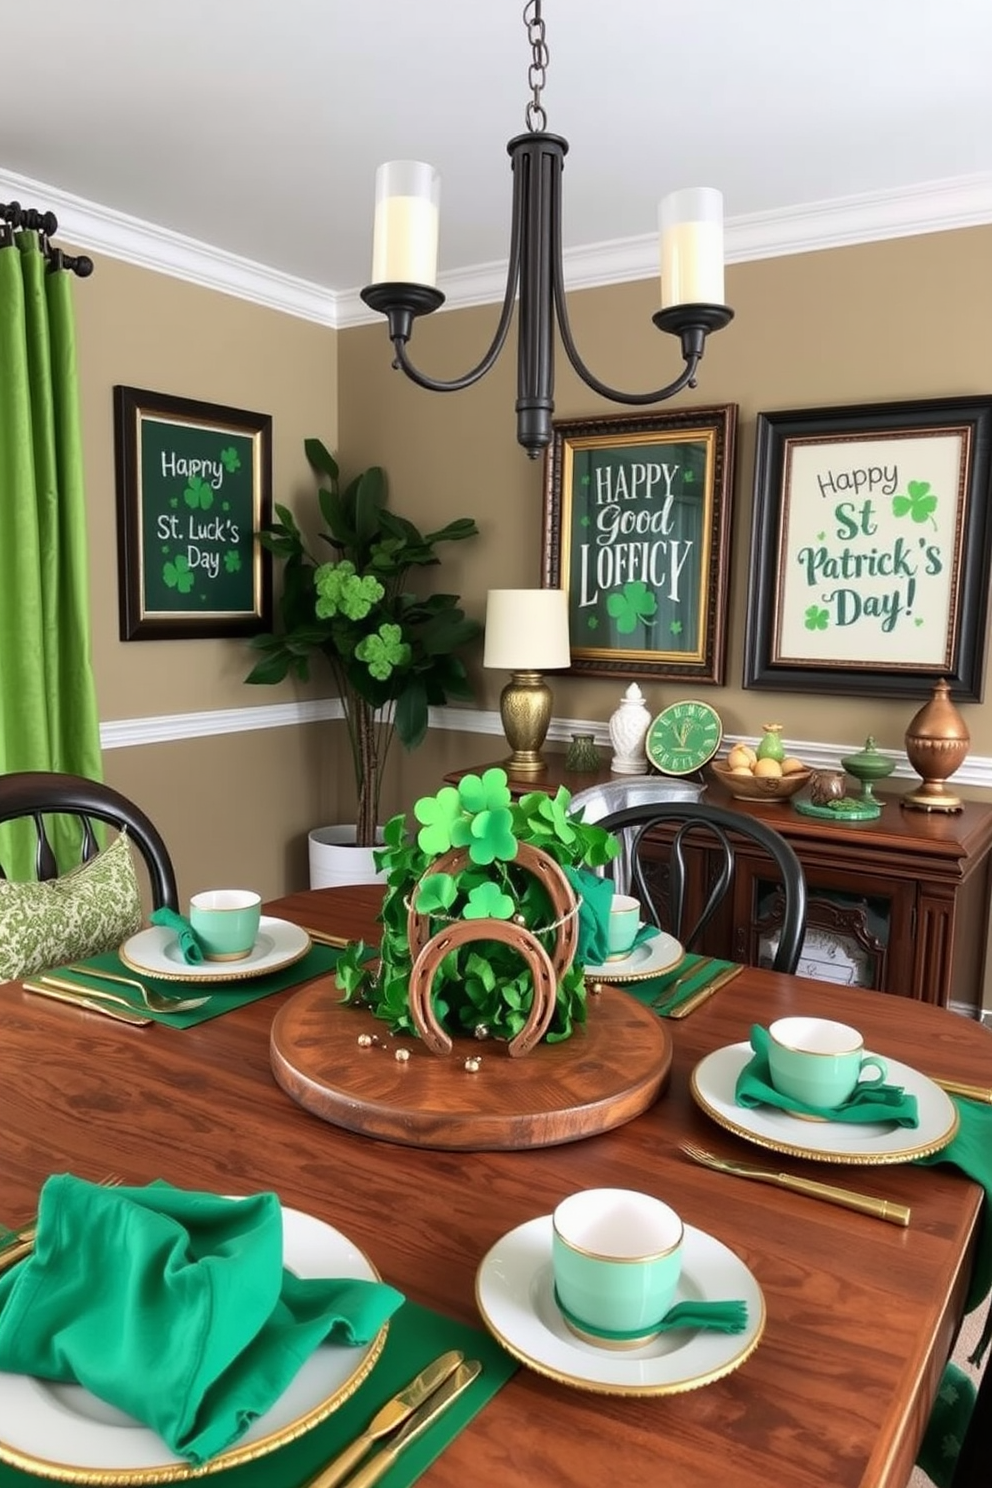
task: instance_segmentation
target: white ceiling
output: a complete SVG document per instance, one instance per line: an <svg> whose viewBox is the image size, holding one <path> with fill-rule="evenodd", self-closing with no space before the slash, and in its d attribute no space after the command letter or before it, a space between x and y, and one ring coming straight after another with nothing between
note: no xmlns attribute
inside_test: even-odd
<svg viewBox="0 0 992 1488"><path fill-rule="evenodd" d="M64 235L87 204L148 223L338 294L361 287L369 273L374 170L381 160L398 157L430 160L442 171L441 271L451 273L506 259L511 175L504 143L525 128L529 53L519 0L33 0L0 0L4 69L0 92L0 200L26 185L52 190ZM564 239L569 250L655 234L657 198L678 186L707 183L723 189L728 225L773 219L802 206L824 221L848 204L914 193L957 201L957 188L980 188L980 201L992 203L992 2L982 0L543 0L550 60L544 97L548 128L571 142L564 177Z"/></svg>

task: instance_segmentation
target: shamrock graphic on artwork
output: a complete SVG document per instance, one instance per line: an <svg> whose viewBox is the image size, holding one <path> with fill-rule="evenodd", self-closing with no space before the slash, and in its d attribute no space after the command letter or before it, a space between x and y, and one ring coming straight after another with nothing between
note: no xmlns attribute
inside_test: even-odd
<svg viewBox="0 0 992 1488"><path fill-rule="evenodd" d="M235 473L241 466L240 458L236 449L232 447L228 447L220 452L220 460L229 474Z"/></svg>
<svg viewBox="0 0 992 1488"><path fill-rule="evenodd" d="M616 623L616 629L621 634L631 634L640 622L646 624L654 618L657 610L657 601L644 581L627 582L621 591L611 594L607 600L607 611Z"/></svg>
<svg viewBox="0 0 992 1488"><path fill-rule="evenodd" d="M180 555L173 561L166 562L163 567L162 575L164 583L171 589L175 589L181 594L187 594L192 590L195 577L185 556Z"/></svg>
<svg viewBox="0 0 992 1488"><path fill-rule="evenodd" d="M817 605L811 605L806 609L804 620L805 628L812 631L829 629L829 611Z"/></svg>
<svg viewBox="0 0 992 1488"><path fill-rule="evenodd" d="M240 572L242 565L241 554L236 550L229 550L224 555L224 564L226 572L230 574Z"/></svg>
<svg viewBox="0 0 992 1488"><path fill-rule="evenodd" d="M932 516L938 505L938 500L931 490L930 481L908 481L906 494L897 493L892 499L892 509L894 517L899 518L907 516L915 523L920 524L929 521L935 531L938 525Z"/></svg>
<svg viewBox="0 0 992 1488"><path fill-rule="evenodd" d="M183 493L183 500L192 511L201 510L206 511L210 509L214 502L214 493L210 484L197 476L192 476L189 481Z"/></svg>

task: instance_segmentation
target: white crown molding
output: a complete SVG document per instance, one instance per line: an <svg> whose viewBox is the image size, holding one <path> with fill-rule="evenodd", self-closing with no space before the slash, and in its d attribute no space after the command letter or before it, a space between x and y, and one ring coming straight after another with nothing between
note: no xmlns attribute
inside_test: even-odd
<svg viewBox="0 0 992 1488"><path fill-rule="evenodd" d="M101 254L336 329L376 322L381 318L361 301L357 290L335 292L158 226L99 205L37 181L0 169L0 191L6 198L42 202L60 218L59 236L86 251ZM728 219L726 226L726 257L732 263L809 252L867 242L992 223L992 173L983 173ZM645 236L584 246L565 253L565 281L571 291L655 277L658 272L657 237ZM440 277L439 284L446 296L445 309L459 309L501 301L505 288L506 262L485 264Z"/></svg>
<svg viewBox="0 0 992 1488"><path fill-rule="evenodd" d="M341 700L333 698L252 707L111 721L100 724L101 748L106 750L176 742L190 739L291 726L343 718ZM483 735L503 740L503 726L498 711L465 708L445 707L429 709L430 727L442 731ZM859 751L864 741L841 744L792 739L790 745L796 755L815 769L838 769L841 756ZM551 743L567 743L575 732L591 733L597 746L609 750L611 746L607 724L600 720L553 718L547 736ZM955 784L992 790L992 757L969 756L954 775ZM895 763L892 779L917 779L903 751L879 750ZM742 736L724 735L719 756L724 757L734 743L744 740Z"/></svg>

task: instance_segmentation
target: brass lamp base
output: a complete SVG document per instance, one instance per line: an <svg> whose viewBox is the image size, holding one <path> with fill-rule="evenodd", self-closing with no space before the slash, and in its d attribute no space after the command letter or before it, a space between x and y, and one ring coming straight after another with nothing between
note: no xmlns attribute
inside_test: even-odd
<svg viewBox="0 0 992 1488"><path fill-rule="evenodd" d="M540 752L546 737L551 718L552 694L541 673L534 671L515 671L502 691L500 699L500 714L506 738L513 753L503 762L510 775L536 775L546 771L547 766Z"/></svg>
<svg viewBox="0 0 992 1488"><path fill-rule="evenodd" d="M910 809L950 813L963 810L963 801L949 789L945 782L963 763L969 751L970 735L963 718L952 701L948 683L942 679L935 685L931 699L921 708L910 722L905 738L907 756L911 765L922 778L922 784L903 796L901 804Z"/></svg>
<svg viewBox="0 0 992 1488"><path fill-rule="evenodd" d="M948 790L943 781L924 781L921 787L905 794L902 798L901 805L913 809L951 813L963 810L963 800Z"/></svg>

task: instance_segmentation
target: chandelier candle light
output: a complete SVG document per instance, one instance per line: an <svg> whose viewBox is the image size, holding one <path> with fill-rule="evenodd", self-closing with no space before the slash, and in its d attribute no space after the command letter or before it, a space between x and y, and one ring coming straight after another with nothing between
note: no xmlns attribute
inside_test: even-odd
<svg viewBox="0 0 992 1488"><path fill-rule="evenodd" d="M551 719L552 693L541 672L571 666L566 592L559 589L518 590L501 589L488 592L483 663L484 667L511 671L512 676L500 695L500 711L504 732L512 751L505 763L509 775L534 775L547 770L541 752Z"/></svg>
<svg viewBox="0 0 992 1488"><path fill-rule="evenodd" d="M546 116L541 100L549 57L540 0L529 0L522 14L532 54L528 72L527 133L511 138L507 147L514 176L508 274L503 306L492 344L476 367L460 377L444 382L420 372L406 354L415 318L438 310L446 297L436 288L440 182L435 168L418 161L392 161L377 171L372 283L361 291L363 301L386 317L396 367L428 391L456 391L473 385L493 366L505 342L519 290L517 409L517 440L534 459L552 442L555 320L570 364L590 389L613 402L637 406L658 403L695 384L707 334L727 326L734 314L724 303L723 198L713 187L678 190L662 200L659 212L661 239L661 307L652 318L656 327L680 338L684 370L671 384L647 393L618 392L600 381L582 362L573 339L567 315L562 248L562 173L569 142L545 130Z"/></svg>

